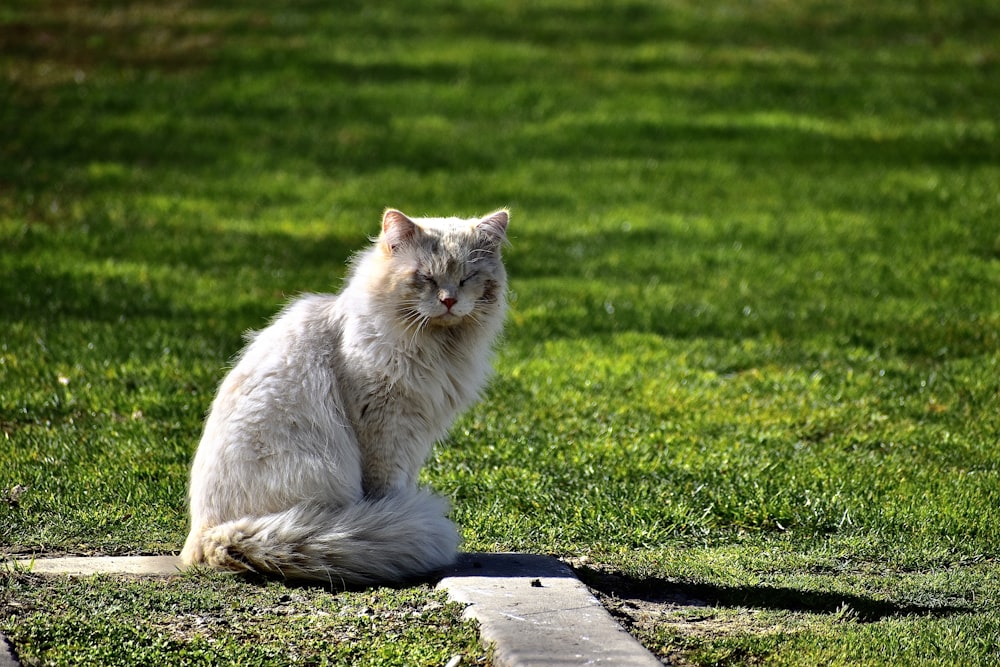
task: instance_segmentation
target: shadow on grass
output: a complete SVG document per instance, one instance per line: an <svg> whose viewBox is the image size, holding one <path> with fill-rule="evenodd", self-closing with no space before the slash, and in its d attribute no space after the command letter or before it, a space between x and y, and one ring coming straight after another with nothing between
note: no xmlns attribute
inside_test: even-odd
<svg viewBox="0 0 1000 667"><path fill-rule="evenodd" d="M981 322L990 295L973 287L985 265L972 261L966 265L967 281L944 286L935 272L917 264L909 271L896 270L909 261L906 252L920 252L917 244L908 245L891 230L875 241L858 237L848 225L822 236L794 226L763 229L730 221L707 229L665 218L642 228L619 233L609 229L565 235L535 230L522 231L507 261L514 292L529 297L514 303L514 309L523 311L518 324L527 340L612 335L623 332L650 333L673 339L737 339L772 336L784 341L835 340L837 345L892 351L913 359L934 360L944 356L975 356L996 349L997 333ZM951 261L943 256L929 258L927 263ZM930 300L926 295L936 291L941 298ZM962 250L974 257L974 249Z"/></svg>
<svg viewBox="0 0 1000 667"><path fill-rule="evenodd" d="M846 618L868 623L890 618L913 616L926 616L943 617L970 612L966 607L950 605L934 605L904 604L846 593L827 592L761 585L733 586L667 580L662 578L638 578L618 573L603 572L586 566L573 568L578 577L592 589L604 596L683 606L745 608L842 615Z"/></svg>
<svg viewBox="0 0 1000 667"><path fill-rule="evenodd" d="M710 153L722 161L738 159L765 170L784 163L986 164L996 161L996 143L959 128L915 138L872 135L837 137L793 126L770 127L745 114L815 117L824 106L847 113L873 105L872 91L887 91L879 102L910 94L942 119L989 117L988 95L954 95L954 81L977 81L975 69L961 63L919 63L920 88L898 70L912 65L905 40L891 62L872 61L857 39L883 44L889 35L919 35L945 18L898 10L845 12L834 20L824 12L753 12L732 18L638 3L572 9L541 5L509 10L485 21L481 9L399 4L377 21L363 4L329 13L310 6L274 11L268 3L248 3L241 11L193 16L177 2L111 13L98 5L69 13L59 3L0 23L0 43L22 70L49 62L47 78L18 80L0 143L11 150L0 177L8 186L31 190L65 181L74 166L108 162L201 174L208 184L249 164L279 171L305 162L321 172L363 173L393 164L404 169L465 171L469 165L514 166L533 156L562 161L616 157L663 158ZM544 124L531 133L535 102L551 121L557 108L590 108L601 95L594 82L610 81L626 107L627 94L672 100L692 118L721 109L742 124L671 121L621 113L573 115L555 131ZM380 30L399 21L407 25L413 51L435 56L391 62L357 58L385 40ZM948 19L958 38L975 41L997 18L987 7L959 8ZM677 78L693 64L723 82ZM437 51L458 43L469 47L459 55L443 60ZM812 60L847 63L847 68L815 70ZM558 105L548 100L553 82L560 84ZM649 71L665 79L628 78ZM483 146L481 129L489 132L489 149ZM676 49L640 49L665 43ZM534 50L493 47L530 45ZM774 72L793 72L792 82ZM107 70L128 74L111 79Z"/></svg>
<svg viewBox="0 0 1000 667"><path fill-rule="evenodd" d="M263 314L276 313L288 296L304 290L329 291L337 290L351 252L368 243L362 234L351 240L330 234L318 241L279 233L203 232L187 234L163 226L110 238L120 229L99 230L102 238L95 240L79 235L41 234L37 239L15 242L15 249L28 258L4 269L5 285L0 288L0 309L8 319L44 322L58 317L101 322L117 322L138 317L180 321L196 321L220 314L218 299L200 304L189 282L219 283L220 289L231 289L238 275L241 291L232 292L225 312L243 321L259 323ZM69 263L44 257L42 250L58 243L69 257L88 244L100 247L84 256L83 261ZM276 295L264 312L237 297L253 290L272 292ZM316 279L313 284L303 284L301 273L314 277L330 276L327 282ZM292 279L292 266L298 273Z"/></svg>

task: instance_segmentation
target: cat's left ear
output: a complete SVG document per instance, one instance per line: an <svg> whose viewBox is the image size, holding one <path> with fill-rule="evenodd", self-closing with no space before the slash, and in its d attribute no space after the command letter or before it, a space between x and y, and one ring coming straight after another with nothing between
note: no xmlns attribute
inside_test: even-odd
<svg viewBox="0 0 1000 667"><path fill-rule="evenodd" d="M386 251L391 253L414 236L418 226L403 213L394 209L387 209L383 215L381 241Z"/></svg>
<svg viewBox="0 0 1000 667"><path fill-rule="evenodd" d="M502 209L484 216L476 224L476 229L483 233L490 242L496 247L500 247L506 240L506 231L509 220L509 213L507 209Z"/></svg>

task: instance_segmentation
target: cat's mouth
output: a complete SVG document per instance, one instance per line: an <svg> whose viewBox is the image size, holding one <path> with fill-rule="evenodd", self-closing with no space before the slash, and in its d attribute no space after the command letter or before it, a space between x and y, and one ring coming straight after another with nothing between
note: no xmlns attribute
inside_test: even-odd
<svg viewBox="0 0 1000 667"><path fill-rule="evenodd" d="M431 317L428 320L430 324L438 326L452 326L460 322L464 318L461 316L456 314L449 310L439 315Z"/></svg>

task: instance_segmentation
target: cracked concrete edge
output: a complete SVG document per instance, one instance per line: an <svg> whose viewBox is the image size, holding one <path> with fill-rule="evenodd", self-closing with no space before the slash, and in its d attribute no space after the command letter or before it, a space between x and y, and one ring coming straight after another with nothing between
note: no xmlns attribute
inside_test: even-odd
<svg viewBox="0 0 1000 667"><path fill-rule="evenodd" d="M498 667L543 667L604 664L619 667L657 667L663 664L619 625L565 564L552 557L511 553L463 553L436 586L453 600L467 605L466 616L479 621L482 641L494 644L494 664ZM42 574L81 576L97 574L122 574L142 576L172 576L184 568L178 556L135 556L131 557L59 557L7 562L8 568ZM9 660L5 662L3 651L8 645L0 634L0 667L16 667L18 663L8 647Z"/></svg>
<svg viewBox="0 0 1000 667"><path fill-rule="evenodd" d="M20 664L16 657L12 646L4 635L0 633L0 667L20 667Z"/></svg>
<svg viewBox="0 0 1000 667"><path fill-rule="evenodd" d="M149 576L170 576L178 573L184 568L179 556L166 555L158 556L66 557L42 558L14 561L13 569L38 574L81 576L100 574L119 574Z"/></svg>
<svg viewBox="0 0 1000 667"><path fill-rule="evenodd" d="M662 663L619 625L567 565L552 557L508 553L496 554L464 554L438 586L454 600L468 604L466 615L479 621L482 639L495 645L494 659L496 667L548 667L576 665L612 665L616 667L661 667Z"/></svg>

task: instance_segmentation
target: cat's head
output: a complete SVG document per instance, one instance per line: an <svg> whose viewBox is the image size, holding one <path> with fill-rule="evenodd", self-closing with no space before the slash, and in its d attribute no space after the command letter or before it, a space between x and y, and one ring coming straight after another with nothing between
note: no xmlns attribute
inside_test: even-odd
<svg viewBox="0 0 1000 667"><path fill-rule="evenodd" d="M483 324L503 311L505 303L506 275L501 257L509 216L507 210L500 210L480 218L411 218L396 209L388 209L384 215L376 249L385 273L380 289L382 297L388 299L407 328L448 327L464 324Z"/></svg>

